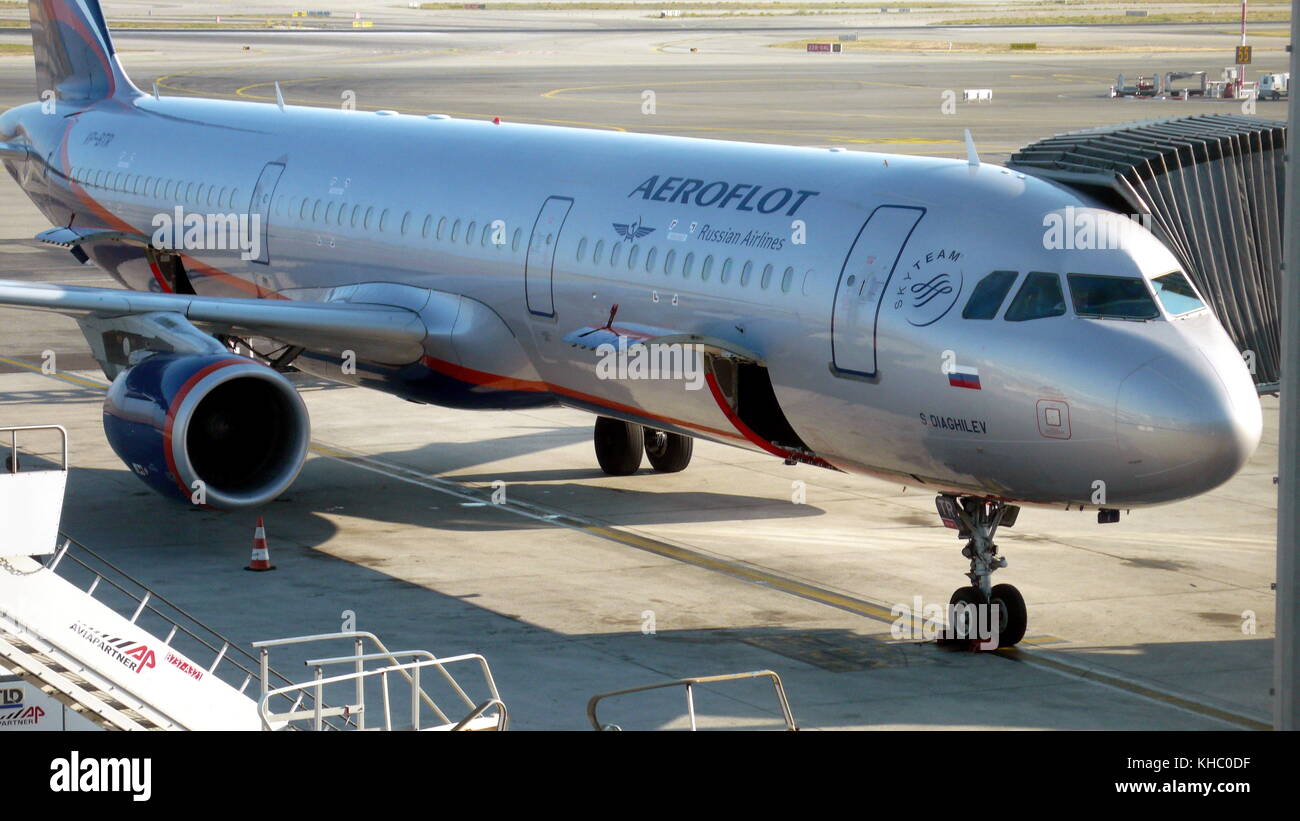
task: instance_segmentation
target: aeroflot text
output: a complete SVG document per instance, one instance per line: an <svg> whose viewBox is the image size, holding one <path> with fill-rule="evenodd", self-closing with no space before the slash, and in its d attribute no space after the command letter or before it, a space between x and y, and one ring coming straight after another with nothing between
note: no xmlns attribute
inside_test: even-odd
<svg viewBox="0 0 1300 821"><path fill-rule="evenodd" d="M807 199L818 196L821 192L786 188L765 189L764 186L745 183L732 184L724 181L706 181L701 179L670 176L661 181L659 175L655 175L636 187L628 196L641 195L643 199L660 202L687 204L692 203L701 207L733 208L738 211L743 211L770 214L789 206L784 216L794 216Z"/></svg>
<svg viewBox="0 0 1300 821"><path fill-rule="evenodd" d="M68 758L56 758L51 763L50 788L52 792L111 792L130 793L134 802L145 802L151 799L151 759L125 758L109 759L81 758L79 752L74 750Z"/></svg>

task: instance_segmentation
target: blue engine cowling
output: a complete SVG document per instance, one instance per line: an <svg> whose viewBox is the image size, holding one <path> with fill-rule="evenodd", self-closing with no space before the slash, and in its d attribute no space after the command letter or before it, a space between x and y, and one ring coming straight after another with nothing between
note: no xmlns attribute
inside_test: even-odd
<svg viewBox="0 0 1300 821"><path fill-rule="evenodd" d="M104 425L109 443L121 459L152 489L175 499L221 509L237 509L265 504L284 492L298 476L310 445L310 421L305 407L296 390L283 375L252 360L238 356L160 353L150 356L119 375L110 388L104 406Z"/></svg>

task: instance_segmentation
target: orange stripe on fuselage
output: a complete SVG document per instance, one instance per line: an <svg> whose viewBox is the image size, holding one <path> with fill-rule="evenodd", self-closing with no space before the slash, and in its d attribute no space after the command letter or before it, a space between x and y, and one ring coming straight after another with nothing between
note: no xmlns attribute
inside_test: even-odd
<svg viewBox="0 0 1300 821"><path fill-rule="evenodd" d="M603 407L640 418L662 422L676 426L700 431L716 437L742 441L746 441L746 437L731 432L689 422L662 415L548 382L505 377L487 372L467 368L427 355L421 358L421 363L433 370L463 382L498 390L508 390L550 393Z"/></svg>

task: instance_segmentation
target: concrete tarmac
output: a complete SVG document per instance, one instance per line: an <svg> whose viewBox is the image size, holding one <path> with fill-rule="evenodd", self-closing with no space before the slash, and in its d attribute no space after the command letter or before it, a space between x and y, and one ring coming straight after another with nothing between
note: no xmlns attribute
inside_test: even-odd
<svg viewBox="0 0 1300 821"><path fill-rule="evenodd" d="M1011 564L998 578L1021 587L1030 607L1029 640L1012 655L956 653L890 635L894 604L945 603L966 569L957 538L939 525L930 493L698 442L693 467L681 474L608 478L594 465L590 416L565 409L476 414L411 404L359 389L304 383L316 446L295 488L262 511L225 514L179 508L155 496L112 454L102 432L97 374L74 322L55 316L0 309L0 425L62 424L72 432L73 465L63 529L239 642L337 630L348 612L393 647L486 654L517 729L582 729L586 699L596 693L677 677L770 668L783 675L798 722L808 728L1226 729L1264 726L1270 711L1278 402L1265 397L1265 440L1240 476L1208 495L1099 526L1090 514L1030 509L998 539ZM709 33L693 53L658 32L559 34L516 26L517 32L316 36L119 33L123 59L142 88L157 80L162 92L266 100L279 79L290 102L330 105L352 90L360 106L703 136L957 156L967 126L993 162L1039 137L1100 123L1228 109L1231 103L1110 100L1102 96L1115 74L1219 65L1223 55L1195 50L1218 36L1200 29L1184 34L1187 52L1059 55L918 54L813 55L765 46L800 34ZM112 286L106 276L30 239L47 225L7 177L0 185L0 277ZM778 727L770 686L752 681L708 690L697 700L704 727ZM628 728L683 727L683 695L674 692L610 703L607 719ZM30 57L0 57L0 105L32 98ZM244 574L254 519L265 515L276 573ZM941 113L943 90L992 86L994 101ZM36 373L47 349L62 363L56 375ZM640 113L644 89L657 90L657 114ZM507 505L490 504L496 481L505 482ZM1260 104L1261 114L1284 117L1286 104Z"/></svg>

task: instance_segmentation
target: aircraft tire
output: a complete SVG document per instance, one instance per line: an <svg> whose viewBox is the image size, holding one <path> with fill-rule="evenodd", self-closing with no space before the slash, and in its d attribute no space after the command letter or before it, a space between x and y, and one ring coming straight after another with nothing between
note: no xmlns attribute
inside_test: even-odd
<svg viewBox="0 0 1300 821"><path fill-rule="evenodd" d="M987 605L987 601L979 590L972 585L956 589L950 598L950 605L966 604L978 607ZM955 638L945 639L942 644L955 646L967 646L972 639L972 635L965 638ZM978 622L978 616L974 616L971 628L977 627Z"/></svg>
<svg viewBox="0 0 1300 821"><path fill-rule="evenodd" d="M998 643L999 647L1010 647L1019 643L1024 637L1027 627L1027 607L1022 595L1017 588L1009 584L998 584L991 589L990 603L999 605L999 624Z"/></svg>
<svg viewBox="0 0 1300 821"><path fill-rule="evenodd" d="M645 453L655 471L666 473L680 472L689 466L693 453L693 437L651 429L645 434Z"/></svg>
<svg viewBox="0 0 1300 821"><path fill-rule="evenodd" d="M645 447L644 429L640 425L605 417L597 417L594 428L594 442L597 459L602 470L608 475L621 476L631 475L639 469Z"/></svg>

